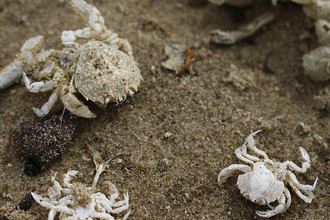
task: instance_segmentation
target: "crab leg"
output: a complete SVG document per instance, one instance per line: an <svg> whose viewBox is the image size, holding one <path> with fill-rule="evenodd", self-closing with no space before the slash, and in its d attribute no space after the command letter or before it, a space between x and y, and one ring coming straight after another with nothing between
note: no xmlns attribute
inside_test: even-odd
<svg viewBox="0 0 330 220"><path fill-rule="evenodd" d="M71 0L70 2L72 6L85 21L88 25L90 27L95 31L95 34L97 34L101 32L106 29L106 28L103 17L102 16L99 10L94 6L90 4L89 4L83 0Z"/></svg>
<svg viewBox="0 0 330 220"><path fill-rule="evenodd" d="M22 62L18 60L14 60L13 62L8 65L3 69L0 72L0 90L4 89L18 81L22 77L23 69L23 64Z"/></svg>
<svg viewBox="0 0 330 220"><path fill-rule="evenodd" d="M258 157L248 154L247 151L248 148L253 151L257 154L262 156L266 159L264 160L268 160L268 157L265 152L255 147L255 143L253 137L255 135L260 132L262 131L260 130L259 130L255 132L251 134L250 134L244 143L241 147L236 149L235 152L235 156L236 154L237 158L243 161L252 165L256 162L260 161L260 159Z"/></svg>
<svg viewBox="0 0 330 220"><path fill-rule="evenodd" d="M106 28L103 17L98 9L92 5L89 4L83 0L71 0L70 3L73 8L84 20L87 23L88 27L74 31L63 31L61 38L63 44L68 46L73 44L77 38L87 39L94 38L99 38L103 40L109 38L112 33ZM117 38L117 36L114 37Z"/></svg>
<svg viewBox="0 0 330 220"><path fill-rule="evenodd" d="M244 145L241 147L236 149L235 152L236 157L241 160L252 165L253 165L255 161L256 162L260 161L259 158L256 157L251 155L247 154L247 149L246 145Z"/></svg>
<svg viewBox="0 0 330 220"><path fill-rule="evenodd" d="M241 171L245 173L252 171L251 167L247 165L237 164L233 164L228 167L222 170L219 175L218 178L218 183L219 185L225 182L227 178L231 176L236 170Z"/></svg>
<svg viewBox="0 0 330 220"><path fill-rule="evenodd" d="M255 152L257 154L262 156L266 160L268 160L269 159L266 153L263 151L259 149L255 146L255 142L253 136L254 136L260 132L262 131L260 130L257 131L249 135L246 141L243 145L243 146L247 144L248 148Z"/></svg>
<svg viewBox="0 0 330 220"><path fill-rule="evenodd" d="M57 101L59 97L59 89L55 89L52 93L48 100L40 109L36 108L33 108L33 110L37 116L42 117L43 117L49 113L50 109L54 106Z"/></svg>
<svg viewBox="0 0 330 220"><path fill-rule="evenodd" d="M51 80L47 82L41 82L43 81L37 82L33 82L32 84L30 80L27 76L25 72L23 72L23 77L24 83L27 89L28 90L33 93L43 92L48 91L52 89L56 86L56 82Z"/></svg>
<svg viewBox="0 0 330 220"><path fill-rule="evenodd" d="M260 216L265 218L269 218L278 214L281 213L285 212L290 206L291 204L291 196L289 190L286 188L284 188L284 192L282 196L278 199L279 205L277 205L274 209L267 211L256 211L256 214Z"/></svg>
<svg viewBox="0 0 330 220"><path fill-rule="evenodd" d="M107 219L114 220L114 217L109 214L97 212L96 211L92 212L92 213L90 217L92 217L94 219Z"/></svg>
<svg viewBox="0 0 330 220"><path fill-rule="evenodd" d="M101 195L100 199L100 203L104 209L108 211L108 212L115 213L119 213L123 211L128 209L129 205L129 197L127 192L127 194L123 196L125 197L123 201L120 201L116 203L113 205L111 206L118 207L118 204L122 205L118 208L114 209L110 206L108 205L112 203L103 195Z"/></svg>
<svg viewBox="0 0 330 220"><path fill-rule="evenodd" d="M34 55L35 55L37 51L41 49L41 47L44 41L44 39L42 35L41 35L30 38L26 41L25 42L22 47L19 55L19 59L28 64L32 64L35 63Z"/></svg>
<svg viewBox="0 0 330 220"><path fill-rule="evenodd" d="M53 220L54 219L56 215L56 211L55 208L52 208L49 213L48 216L48 220Z"/></svg>
<svg viewBox="0 0 330 220"><path fill-rule="evenodd" d="M311 203L312 202L312 198L309 198L309 197L302 194L300 190L296 187L294 183L289 183L289 184L297 195L307 203Z"/></svg>
<svg viewBox="0 0 330 220"><path fill-rule="evenodd" d="M291 186L297 195L307 203L311 203L312 199L315 198L314 194L311 192L315 189L318 179L317 177L313 185L314 186L308 185L306 185L300 184L295 175L291 172L289 172L289 177L291 181L289 181L290 186ZM300 190L304 191L308 196L303 195Z"/></svg>
<svg viewBox="0 0 330 220"><path fill-rule="evenodd" d="M68 172L65 174L65 176L63 180L65 186L69 188L72 188L73 184L70 183L72 178L73 177L75 176L80 172L76 170L72 170Z"/></svg>
<svg viewBox="0 0 330 220"><path fill-rule="evenodd" d="M74 9L84 20L87 25L87 27L73 31L63 31L61 37L62 43L67 46L71 46L75 44L76 40L83 39L92 39L100 40L106 43L111 46L115 46L118 49L126 53L130 56L133 56L133 52L130 43L125 39L119 38L117 33L110 31L105 25L104 19L98 9L92 5L89 4L83 0L71 0L70 3Z"/></svg>
<svg viewBox="0 0 330 220"><path fill-rule="evenodd" d="M301 173L305 173L310 166L310 158L307 152L304 148L300 147L299 149L300 149L303 160L302 166L301 168L294 163L290 161L287 161L283 163L285 164L297 172Z"/></svg>

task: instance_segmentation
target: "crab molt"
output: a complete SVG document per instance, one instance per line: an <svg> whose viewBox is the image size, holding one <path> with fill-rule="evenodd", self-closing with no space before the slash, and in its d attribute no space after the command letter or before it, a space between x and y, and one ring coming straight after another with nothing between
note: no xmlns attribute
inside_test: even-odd
<svg viewBox="0 0 330 220"><path fill-rule="evenodd" d="M84 44L80 49L80 57L77 63L75 75L75 83L78 90L87 100L91 100L105 105L109 102L121 101L125 99L127 94L131 95L136 92L141 80L140 71L137 64L132 57L127 54L100 41L91 41Z"/></svg>

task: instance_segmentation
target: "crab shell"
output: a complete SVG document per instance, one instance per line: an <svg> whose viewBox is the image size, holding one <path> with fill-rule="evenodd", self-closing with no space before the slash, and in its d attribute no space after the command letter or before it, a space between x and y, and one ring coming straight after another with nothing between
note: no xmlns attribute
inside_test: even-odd
<svg viewBox="0 0 330 220"><path fill-rule="evenodd" d="M258 162L254 164L253 171L238 176L237 184L239 188L242 195L246 198L256 203L263 205L268 204L275 201L280 198L284 191L284 183L276 178L271 171L266 168L263 162Z"/></svg>
<svg viewBox="0 0 330 220"><path fill-rule="evenodd" d="M105 105L109 102L118 102L125 100L127 95L131 95L136 92L142 78L137 64L132 57L118 49L99 41L91 41L82 45L79 49L80 56L76 66L75 75L75 84L78 90L86 99L100 104Z"/></svg>

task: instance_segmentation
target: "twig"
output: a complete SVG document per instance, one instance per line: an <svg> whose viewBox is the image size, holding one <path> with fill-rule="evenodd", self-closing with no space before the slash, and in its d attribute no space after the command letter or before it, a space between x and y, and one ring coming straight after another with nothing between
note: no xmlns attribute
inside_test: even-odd
<svg viewBox="0 0 330 220"><path fill-rule="evenodd" d="M240 30L232 31L226 31L216 30L212 32L211 33L211 42L219 44L234 44L239 41L243 39L252 35L262 27L271 22L274 20L274 16L272 13L268 12L256 18L255 20L239 29Z"/></svg>
<svg viewBox="0 0 330 220"><path fill-rule="evenodd" d="M186 51L188 55L187 56L186 61L185 59L185 64L178 73L178 75L182 75L189 66L190 65L190 61L195 55L193 54L188 46L186 46Z"/></svg>

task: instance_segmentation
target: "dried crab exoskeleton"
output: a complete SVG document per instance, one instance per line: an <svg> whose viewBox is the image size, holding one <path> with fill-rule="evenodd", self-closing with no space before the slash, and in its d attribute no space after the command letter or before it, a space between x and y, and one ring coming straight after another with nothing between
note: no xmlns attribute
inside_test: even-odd
<svg viewBox="0 0 330 220"><path fill-rule="evenodd" d="M307 203L311 203L312 199L315 198L313 191L316 186L318 178L317 177L313 185L306 185L299 183L293 171L300 173L305 173L310 166L310 159L308 154L305 149L301 147L299 148L303 159L302 167L297 166L296 164L290 161L287 161L283 163L272 161L274 160L269 159L266 153L256 147L253 136L261 131L257 131L249 135L247 139L243 145L235 150L235 154L237 158L249 164L250 165L238 164L233 164L221 171L218 177L218 181L219 185L225 182L228 177L234 174L234 172L239 171L245 173L240 175L239 174L237 184L241 193L245 198L261 205L267 205L272 209L268 211L256 211L257 214L262 217L268 218L286 211L291 204L291 194L284 184L289 184L296 194ZM270 204L277 201L278 205L274 207ZM256 156L249 154L247 150L251 150Z"/></svg>
<svg viewBox="0 0 330 220"><path fill-rule="evenodd" d="M20 52L15 60L0 71L0 90L4 89L17 82L22 78L23 74L23 67L24 63L28 63L31 64L35 61L31 58L40 50L43 40L43 36L39 35L31 38L26 41L25 42L22 47L21 46Z"/></svg>
<svg viewBox="0 0 330 220"><path fill-rule="evenodd" d="M65 176L63 180L63 188L55 178L57 173L52 178L53 186L48 189L48 197L43 197L35 193L31 192L33 199L42 206L49 209L48 220L54 220L58 212L59 214L60 212L59 219L107 219L114 220L113 214L117 214L121 213L129 208L129 198L128 194L124 195L124 199L120 201L115 201L118 199L119 195L118 189L110 182L106 182L109 186L108 194L111 196L107 198L103 193L97 192L96 193L94 188L88 187L81 183L77 182L71 183L71 179L80 172L71 169ZM124 215L123 219L127 219L131 210L130 210Z"/></svg>
<svg viewBox="0 0 330 220"><path fill-rule="evenodd" d="M96 117L83 102L76 97L75 93L80 93L86 100L90 100L94 102L99 106L106 107L109 102L115 102L120 103L124 101L128 95L133 95L137 90L142 79L138 65L134 59L131 46L126 39L119 38L117 34L109 30L105 25L103 17L98 9L82 0L71 0L70 2L75 11L81 16L87 25L85 28L74 31L63 31L61 39L65 49L59 50L55 50L39 51L41 43L33 47L33 53L26 55L21 52L20 56L23 60L23 81L27 89L31 92L35 93L49 91L53 91L48 100L40 109L36 108L33 109L36 114L41 117L47 115L57 102L60 99L66 109L78 116L88 118L92 118Z"/></svg>

